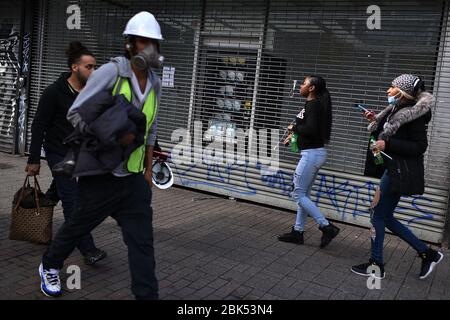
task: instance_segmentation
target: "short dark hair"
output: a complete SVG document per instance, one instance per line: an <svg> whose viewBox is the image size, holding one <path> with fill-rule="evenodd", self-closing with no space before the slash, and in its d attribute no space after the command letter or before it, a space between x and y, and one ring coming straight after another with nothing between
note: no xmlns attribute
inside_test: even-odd
<svg viewBox="0 0 450 320"><path fill-rule="evenodd" d="M77 41L71 41L69 45L65 52L68 60L67 61L68 68L71 69L72 64L77 64L80 60L81 56L85 55L89 55L90 56L95 57L93 53L90 51L84 46L83 46L81 42Z"/></svg>

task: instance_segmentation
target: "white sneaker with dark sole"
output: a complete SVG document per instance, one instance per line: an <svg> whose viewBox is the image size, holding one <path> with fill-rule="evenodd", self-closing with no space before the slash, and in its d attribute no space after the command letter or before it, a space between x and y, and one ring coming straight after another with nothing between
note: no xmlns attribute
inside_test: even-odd
<svg viewBox="0 0 450 320"><path fill-rule="evenodd" d="M55 269L45 269L43 268L43 264L41 263L39 267L39 273L41 281L41 283L40 287L43 294L49 297L55 297L60 295L61 293L61 284L59 276L59 270Z"/></svg>

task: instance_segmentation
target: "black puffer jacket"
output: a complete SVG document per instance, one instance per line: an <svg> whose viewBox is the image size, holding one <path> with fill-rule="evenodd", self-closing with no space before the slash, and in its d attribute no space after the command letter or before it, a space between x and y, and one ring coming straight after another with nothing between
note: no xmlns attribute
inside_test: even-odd
<svg viewBox="0 0 450 320"><path fill-rule="evenodd" d="M417 107L417 104L413 105L408 105L385 112L377 119L378 123L377 128L371 133L377 141L379 135L384 137L386 144L384 152L394 159L390 160L384 156L384 165L375 165L372 153L368 147L365 170L365 175L373 177L380 178L387 168L390 177L391 185L391 192L403 195L416 195L423 194L425 186L424 179L424 160L423 155L428 147L427 136L427 128L431 118L430 100L428 104ZM399 125L398 129L388 138L382 129L387 121ZM408 117L401 119L401 113L406 114L404 111L409 111ZM402 123L394 123L400 119Z"/></svg>

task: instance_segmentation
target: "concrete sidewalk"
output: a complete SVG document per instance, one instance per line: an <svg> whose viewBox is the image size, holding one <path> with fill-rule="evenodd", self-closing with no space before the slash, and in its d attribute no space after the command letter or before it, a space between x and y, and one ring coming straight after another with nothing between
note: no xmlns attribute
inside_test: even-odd
<svg viewBox="0 0 450 320"><path fill-rule="evenodd" d="M350 273L350 265L365 262L369 256L370 241L368 229L336 223L342 229L337 238L325 249L318 249L321 233L310 219L305 234L306 244L302 246L277 242L276 235L289 231L295 217L292 213L173 187L168 190L159 190L153 187L154 230L157 270L161 299L368 299L450 299L450 251L442 248L445 257L434 273L425 280L418 280L421 261L413 250L396 237L387 235L385 242L386 278L381 281L381 289L368 290L366 282L367 278ZM45 246L8 240L12 196L23 182L26 158L0 153L0 299L47 299L39 292L39 279L37 271ZM123 242L120 230L113 219L109 218L92 232L97 246L107 251L108 257L93 267L84 266L79 252L75 251L67 261L65 267L75 264L81 267L81 290L66 290L60 299L132 299L126 247ZM49 187L50 177L46 162L42 161L40 180L42 189ZM62 222L62 211L60 205L56 209L54 220L54 233ZM63 272L62 277L64 286L69 275Z"/></svg>

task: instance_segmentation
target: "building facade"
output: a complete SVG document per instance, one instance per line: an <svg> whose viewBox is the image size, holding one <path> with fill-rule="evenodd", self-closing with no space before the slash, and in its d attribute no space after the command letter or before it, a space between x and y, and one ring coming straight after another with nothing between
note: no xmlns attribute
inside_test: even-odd
<svg viewBox="0 0 450 320"><path fill-rule="evenodd" d="M184 145L185 163L171 163L177 184L214 193L294 210L297 206L289 197L292 186L292 177L299 155L284 146L276 146L284 130L297 114L304 102L298 95L298 85L307 74L317 74L326 78L333 101L333 127L327 162L320 172L312 192L313 198L331 219L364 226L370 226L368 210L378 181L363 176L369 135L366 129L367 123L355 105L361 103L378 112L386 106L386 91L392 79L403 72L419 74L436 98L432 121L429 125L429 147L425 157L426 192L420 196L402 198L395 215L422 239L437 243L443 242L448 217L450 176L450 44L449 2L443 0L423 1L333 1L257 0L174 0L130 1L126 0L62 1L42 0L33 2L24 0L21 5L0 1L1 50L0 81L0 149L5 152L26 153L29 146L31 124L41 92L66 69L64 50L70 41L79 40L95 53L100 65L123 52L124 42L121 34L128 19L137 12L144 10L154 13L161 25L164 38L161 48L165 58L164 69L160 70L163 81L163 95L160 108L158 140L166 150ZM221 149L227 150L234 157L221 159ZM247 134L244 139L236 138L238 132ZM293 95L292 90L296 80L297 85Z"/></svg>

